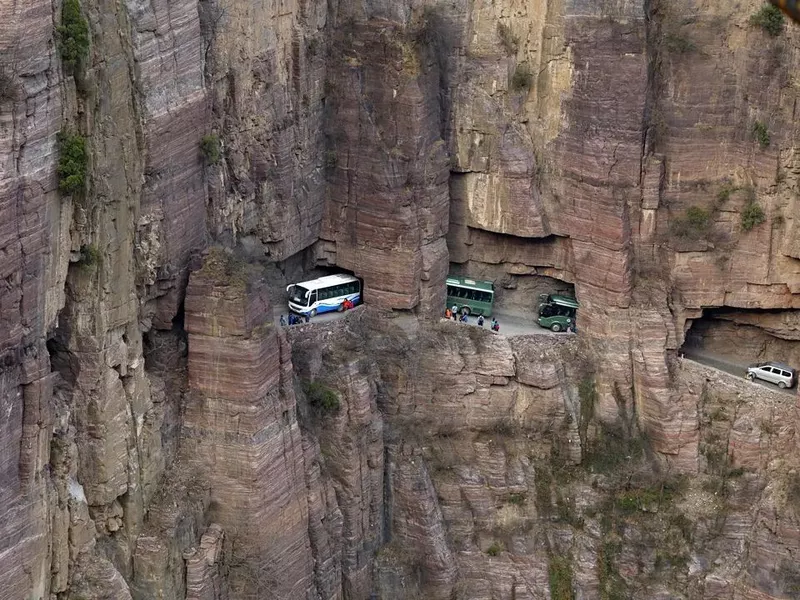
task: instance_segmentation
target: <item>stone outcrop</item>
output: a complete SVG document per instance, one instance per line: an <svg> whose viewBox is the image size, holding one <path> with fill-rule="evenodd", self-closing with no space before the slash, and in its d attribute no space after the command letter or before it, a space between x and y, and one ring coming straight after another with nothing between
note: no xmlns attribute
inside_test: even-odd
<svg viewBox="0 0 800 600"><path fill-rule="evenodd" d="M186 600L215 600L220 597L224 584L220 567L222 562L222 554L224 534L220 525L212 524L201 538L199 547L188 550L184 555L187 564L186 569L187 590L186 595Z"/></svg>
<svg viewBox="0 0 800 600"><path fill-rule="evenodd" d="M186 327L189 337L188 373L190 391L184 419L185 460L210 487L210 500L216 522L227 532L232 553L228 585L234 598L259 597L269 589L282 598L303 598L316 591L309 528L309 511L304 470L304 449L295 411L288 348L275 331L264 280L221 250L210 253L201 269L191 276L186 297Z"/></svg>
<svg viewBox="0 0 800 600"><path fill-rule="evenodd" d="M348 314L349 318L333 323L333 327L302 326L287 330L292 350L292 357L303 392L303 403L299 410L305 429L305 442L318 456L308 463L315 480L328 481L328 493L334 492L338 506L334 514L340 514L340 524L324 538L325 546L315 543L316 548L339 543L341 567L341 593L343 598L367 598L374 588L372 562L376 552L385 541L384 472L384 440L383 421L377 406L377 382L379 378L374 362L366 355L363 341L350 330L350 323L360 324L362 313L361 309ZM336 401L325 403L323 398L326 393L335 395ZM323 503L317 510L326 508Z"/></svg>
<svg viewBox="0 0 800 600"><path fill-rule="evenodd" d="M447 52L424 37L443 35L432 21L415 25L360 14L352 7L337 15L327 78L333 90L327 106L330 115L327 134L333 143L326 155L329 177L329 190L318 260L347 269L364 278L364 292L376 306L410 309L419 305L425 314L438 313L444 302L441 282L446 275L448 259L445 239L448 210L448 174L447 153L441 130L443 116L437 100L440 74L435 52Z"/></svg>

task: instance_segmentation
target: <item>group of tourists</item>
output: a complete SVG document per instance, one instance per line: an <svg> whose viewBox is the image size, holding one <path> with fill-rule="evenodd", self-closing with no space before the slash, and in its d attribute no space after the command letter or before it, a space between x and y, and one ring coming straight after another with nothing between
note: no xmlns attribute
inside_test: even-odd
<svg viewBox="0 0 800 600"><path fill-rule="evenodd" d="M451 308L446 308L445 313L445 318L449 320L459 321L463 323L469 323L468 313L464 312L459 316L458 308L455 305ZM499 332L500 326L498 321L492 316L490 327L491 330L495 332ZM483 315L478 315L477 324L480 327L484 327L485 319Z"/></svg>
<svg viewBox="0 0 800 600"><path fill-rule="evenodd" d="M290 326L309 322L310 318L308 314L301 315L297 315L291 312L288 316L288 325ZM280 325L285 327L287 324L287 320L282 314L280 317Z"/></svg>

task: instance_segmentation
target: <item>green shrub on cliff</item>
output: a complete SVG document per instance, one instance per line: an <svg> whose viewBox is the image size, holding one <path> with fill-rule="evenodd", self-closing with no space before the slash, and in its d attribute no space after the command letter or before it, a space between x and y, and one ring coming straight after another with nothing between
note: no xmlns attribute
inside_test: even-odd
<svg viewBox="0 0 800 600"><path fill-rule="evenodd" d="M339 410L340 406L340 401L338 393L319 381L306 382L303 386L303 390L308 399L311 406L323 412L335 412Z"/></svg>
<svg viewBox="0 0 800 600"><path fill-rule="evenodd" d="M710 225L710 213L701 207L691 206L686 211L684 215L673 218L670 228L671 232L675 237L682 238L698 238L707 231Z"/></svg>
<svg viewBox="0 0 800 600"><path fill-rule="evenodd" d="M717 208L729 200L732 194L740 189L738 186L736 186L729 182L725 182L722 186L717 193L716 198L716 204Z"/></svg>
<svg viewBox="0 0 800 600"><path fill-rule="evenodd" d="M756 121L753 126L752 130L755 138L758 142L761 148L763 149L769 146L771 142L770 134L767 127L764 123L760 121Z"/></svg>
<svg viewBox="0 0 800 600"><path fill-rule="evenodd" d="M88 23L82 14L79 0L64 0L62 11L61 25L58 27L59 45L63 62L69 71L73 72L89 54L90 43Z"/></svg>
<svg viewBox="0 0 800 600"><path fill-rule="evenodd" d="M511 80L511 88L515 91L521 91L530 89L531 85L532 85L533 75L528 66L524 63L517 66Z"/></svg>
<svg viewBox="0 0 800 600"><path fill-rule="evenodd" d="M744 207L741 214L741 228L745 231L749 231L766 220L766 218L763 208L756 202L751 200Z"/></svg>
<svg viewBox="0 0 800 600"><path fill-rule="evenodd" d="M784 25L784 18L780 10L771 4L764 4L757 13L751 16L750 21L751 25L759 26L765 30L771 37L777 37L783 31Z"/></svg>
<svg viewBox="0 0 800 600"><path fill-rule="evenodd" d="M80 135L62 131L58 136L59 160L57 170L59 177L59 189L66 194L73 194L83 189L85 181L88 159L88 154L86 146L86 138Z"/></svg>
<svg viewBox="0 0 800 600"><path fill-rule="evenodd" d="M493 542L486 551L486 554L492 557L498 556L503 550L503 546L497 542Z"/></svg>
<svg viewBox="0 0 800 600"><path fill-rule="evenodd" d="M210 134L203 137L201 141L201 151L207 162L212 165L215 165L219 163L221 156L221 144L218 135L214 134Z"/></svg>
<svg viewBox="0 0 800 600"><path fill-rule="evenodd" d="M87 269L102 264L102 254L98 246L94 244L91 244L81 247L79 265Z"/></svg>
<svg viewBox="0 0 800 600"><path fill-rule="evenodd" d="M548 568L550 595L552 600L575 600L572 582L573 577L572 572L572 566L568 557L555 555L551 555L549 561Z"/></svg>

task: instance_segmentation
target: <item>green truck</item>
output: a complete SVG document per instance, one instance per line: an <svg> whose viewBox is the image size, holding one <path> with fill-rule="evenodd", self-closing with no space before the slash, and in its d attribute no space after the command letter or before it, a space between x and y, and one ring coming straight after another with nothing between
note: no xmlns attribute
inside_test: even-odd
<svg viewBox="0 0 800 600"><path fill-rule="evenodd" d="M538 318L537 322L541 327L549 329L555 332L565 331L575 324L576 312L579 306L577 301L574 297L552 294L544 294L539 297Z"/></svg>

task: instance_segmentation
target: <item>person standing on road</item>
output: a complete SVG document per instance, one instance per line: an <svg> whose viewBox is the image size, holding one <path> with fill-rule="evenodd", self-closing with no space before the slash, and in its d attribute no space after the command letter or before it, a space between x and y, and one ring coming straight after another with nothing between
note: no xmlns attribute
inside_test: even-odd
<svg viewBox="0 0 800 600"><path fill-rule="evenodd" d="M305 313L304 315L305 323L309 323L310 322L310 318L309 313Z"/></svg>
<svg viewBox="0 0 800 600"><path fill-rule="evenodd" d="M460 319L462 323L468 323L468 317L466 313L462 313L462 314Z"/></svg>
<svg viewBox="0 0 800 600"><path fill-rule="evenodd" d="M453 305L452 310L451 308L452 317L454 321L457 321L457 316L458 310L456 305Z"/></svg>
<svg viewBox="0 0 800 600"><path fill-rule="evenodd" d="M483 327L484 325L484 316L482 315L481 314L478 318L477 322L478 326Z"/></svg>

